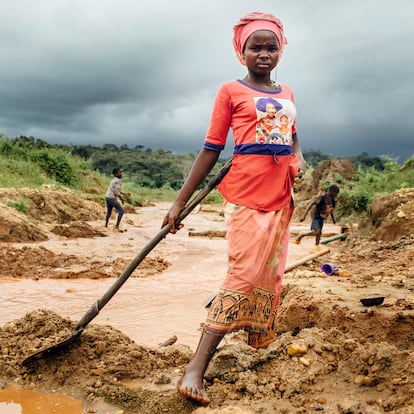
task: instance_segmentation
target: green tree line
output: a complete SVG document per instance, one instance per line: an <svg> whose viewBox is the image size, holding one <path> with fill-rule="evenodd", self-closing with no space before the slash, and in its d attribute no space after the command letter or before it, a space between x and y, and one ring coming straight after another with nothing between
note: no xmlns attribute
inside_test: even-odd
<svg viewBox="0 0 414 414"><path fill-rule="evenodd" d="M13 139L2 137L0 150L2 155L36 162L46 175L55 179L62 184L75 185L78 178L73 167L73 162L68 156L78 157L88 168L106 175L111 175L112 170L116 167L121 167L130 180L140 186L150 188L161 188L166 187L176 190L180 188L195 158L195 154L190 153L184 154L174 154L170 151L165 151L161 149L154 150L138 145L133 148L124 145L106 144L102 146L49 144L43 140L32 137L21 136ZM366 152L357 156L345 157L338 157L314 150L304 150L304 156L309 166L315 167L322 161L329 159L348 159L357 167L367 168L372 167L378 171L383 171L388 160L384 160L378 157L370 157Z"/></svg>
<svg viewBox="0 0 414 414"><path fill-rule="evenodd" d="M124 182L127 189L135 195L137 204L139 197L155 197L155 191L160 191L155 199L171 199L183 183L196 156L194 153L178 154L160 149L154 150L138 145L133 148L124 145L106 144L102 146L50 144L41 139L23 136L16 138L10 138L0 135L0 187L40 186L54 183L89 193L96 193L103 197L107 184L112 177L112 168L121 167L124 171ZM356 167L357 172L351 182L338 182L342 189L343 206L349 209L348 213L368 211L372 198L405 187L414 187L414 156L409 159L401 167L396 161L389 158L371 157L366 153L350 157L337 157L314 150L304 150L304 156L311 170L324 160L335 159L347 159ZM211 174L215 173L227 160L221 158Z"/></svg>

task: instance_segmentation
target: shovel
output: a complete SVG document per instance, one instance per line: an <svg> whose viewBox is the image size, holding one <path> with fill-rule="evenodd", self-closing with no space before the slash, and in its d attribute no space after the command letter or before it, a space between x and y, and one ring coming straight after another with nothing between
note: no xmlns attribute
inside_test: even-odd
<svg viewBox="0 0 414 414"><path fill-rule="evenodd" d="M40 359L45 358L66 348L78 339L87 325L98 315L100 311L116 293L126 281L137 267L159 242L166 237L170 229L170 225L166 224L159 232L132 260L126 268L102 297L97 300L82 317L68 337L64 340L56 344L42 349L23 360L22 364L26 366ZM190 200L180 213L175 223L177 228L184 218L188 216L195 207L218 185L230 169L232 162L231 158L207 184L207 185Z"/></svg>

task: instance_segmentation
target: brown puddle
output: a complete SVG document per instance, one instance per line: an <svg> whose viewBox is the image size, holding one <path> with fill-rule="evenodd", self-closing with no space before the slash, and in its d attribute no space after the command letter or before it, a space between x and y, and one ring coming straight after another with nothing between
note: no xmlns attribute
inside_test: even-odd
<svg viewBox="0 0 414 414"><path fill-rule="evenodd" d="M0 413L5 414L83 414L83 407L79 402L72 398L67 396L44 393L20 388L10 385L0 390Z"/></svg>

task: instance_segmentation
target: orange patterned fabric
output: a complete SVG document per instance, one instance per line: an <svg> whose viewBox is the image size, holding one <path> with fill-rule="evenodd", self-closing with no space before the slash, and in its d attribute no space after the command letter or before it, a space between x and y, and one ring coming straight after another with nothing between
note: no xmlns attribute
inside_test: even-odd
<svg viewBox="0 0 414 414"><path fill-rule="evenodd" d="M230 215L227 221L227 230L229 263L227 276L218 294L210 307L205 327L218 332L226 333L244 329L249 333L248 344L256 348L266 347L272 340L274 335L274 319L276 308L280 300L281 287L286 260L289 237L289 224L293 210L293 206L289 205L282 210L271 212L258 211L226 202L225 213Z"/></svg>

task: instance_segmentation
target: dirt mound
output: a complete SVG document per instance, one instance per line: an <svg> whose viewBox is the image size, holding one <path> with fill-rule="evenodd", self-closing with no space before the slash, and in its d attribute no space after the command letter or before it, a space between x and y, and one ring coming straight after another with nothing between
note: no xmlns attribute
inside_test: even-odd
<svg viewBox="0 0 414 414"><path fill-rule="evenodd" d="M72 255L56 254L43 247L34 248L25 246L21 248L17 248L5 245L0 251L0 276L5 277L21 277L30 278L53 277L52 269L63 269L78 262L77 256Z"/></svg>
<svg viewBox="0 0 414 414"><path fill-rule="evenodd" d="M414 382L411 374L414 370L413 317L402 312L396 315L384 307L371 312L361 308L357 310L342 306L331 308L326 300L316 300L308 292L296 287L286 289L279 314L281 332L276 341L266 349L256 350L246 345L242 334L233 335L216 353L206 373L208 392L212 399L211 408L235 407L239 410L267 413L300 413L321 411L340 413L409 413L403 409L414 404L413 392ZM32 385L39 389L82 389L81 397L91 404L101 398L134 412L169 413L192 413L198 406L180 397L175 390L175 383L192 354L188 347L178 344L166 347L150 348L136 344L119 331L109 326L89 325L77 342L67 350L63 350L45 359L37 360L27 367L22 367L21 360L39 350L58 343L68 337L75 323L47 310L38 310L5 325L0 331L1 354L0 369L3 374L22 385ZM209 412L209 409L200 409L196 412ZM338 401L338 395L346 396Z"/></svg>
<svg viewBox="0 0 414 414"><path fill-rule="evenodd" d="M150 409L141 412L162 412L149 408L157 405L155 398L150 398L157 392L148 390L131 390L122 386L122 380L136 380L145 379L156 384L171 384L171 377L176 377L175 368L188 362L191 352L188 347L175 345L174 347L156 349L146 348L136 344L119 331L109 326L88 325L78 342L45 360L40 359L27 368L21 366L22 359L41 349L58 343L68 337L75 325L73 322L47 310L38 310L5 325L0 331L1 354L0 359L0 372L10 378L14 378L21 384L34 384L38 387L48 389L60 386L82 390L83 397L91 400L103 396L118 403L124 401L123 405L128 406L129 394L136 393L139 397L135 404ZM186 404L173 392L165 400L177 401L179 408Z"/></svg>
<svg viewBox="0 0 414 414"><path fill-rule="evenodd" d="M0 277L11 277L37 279L43 278L56 279L73 279L84 278L97 279L118 276L126 267L129 263L127 259L117 258L109 262L104 262L94 261L94 259L72 254L55 253L42 246L38 247L33 247L25 246L18 248L5 245L0 251ZM134 273L134 277L147 277L162 272L171 264L160 256L154 257L146 257Z"/></svg>
<svg viewBox="0 0 414 414"><path fill-rule="evenodd" d="M373 413L396 410L401 406L409 406L413 397L398 394L403 389L410 393L411 386L407 367L413 368L413 354L397 348L391 343L381 342L361 344L357 339L335 328L327 330L316 328L302 330L296 337L290 333L282 334L267 350L253 351L243 343L224 349L216 354L206 376L211 382L218 378L209 391L213 396L215 391L219 391L222 382L228 386L227 400L231 394L233 402L240 398L243 406L248 407L245 400L250 399L254 403L255 412L303 413L308 412ZM334 394L343 396L339 401L335 399Z"/></svg>
<svg viewBox="0 0 414 414"><path fill-rule="evenodd" d="M340 188L342 182L350 182L357 170L349 160L326 160L321 163L313 170L310 178L305 180L300 180L295 183L294 190L295 208L294 215L294 219L297 219L303 215L307 205L316 195L324 192L326 188L326 183L333 184L337 184Z"/></svg>
<svg viewBox="0 0 414 414"><path fill-rule="evenodd" d="M48 239L47 234L34 223L27 218L24 214L19 212L15 209L1 204L0 213L0 241L9 242L22 242L43 241Z"/></svg>
<svg viewBox="0 0 414 414"><path fill-rule="evenodd" d="M50 230L51 232L60 236L63 236L67 238L85 238L100 237L104 237L108 235L101 231L94 228L86 222L72 222L74 223L57 225Z"/></svg>
<svg viewBox="0 0 414 414"><path fill-rule="evenodd" d="M397 240L404 236L410 236L414 234L414 188L404 188L389 194L374 199L371 208L369 215L370 223L366 222L361 224L374 233L376 240L391 241ZM296 209L294 215L295 218L300 217L305 210L307 203L319 193L323 191L326 183L337 184L341 187L341 182L348 182L352 180L357 170L349 160L327 160L318 165L312 172L311 179L300 181L295 185L295 194ZM373 229L369 228L372 224Z"/></svg>
<svg viewBox="0 0 414 414"><path fill-rule="evenodd" d="M414 292L414 263L412 259L414 256L414 237L403 237L395 241L385 242L378 242L373 240L369 240L365 237L361 237L356 234L350 234L345 242L341 243L341 250L332 254L330 258L339 269L343 269L351 273L352 277L351 281L360 289L367 286L381 284L398 288L405 288ZM309 264L306 268L318 270L319 262ZM307 275L302 272L298 272L297 277L303 277Z"/></svg>
<svg viewBox="0 0 414 414"><path fill-rule="evenodd" d="M326 182L333 184L344 181L351 181L357 170L349 160L327 160L320 163L312 172L310 179L301 181L294 185L298 200L307 199L314 196L321 191L324 191Z"/></svg>
<svg viewBox="0 0 414 414"><path fill-rule="evenodd" d="M11 201L17 203L22 203L27 208L27 216L32 219L39 220L50 223L67 223L71 221L82 221L95 220L102 217L102 206L86 199L81 195L67 189L58 189L48 186L44 186L39 189L26 188L14 189L0 189L0 199L3 204Z"/></svg>
<svg viewBox="0 0 414 414"><path fill-rule="evenodd" d="M46 186L39 189L24 188L16 189L0 188L0 203L2 207L0 211L0 240L10 242L42 241L48 238L45 225L52 223L64 224L75 221L83 221L96 220L103 217L104 211L102 206L94 202L90 201L75 193L68 190L56 189Z"/></svg>
<svg viewBox="0 0 414 414"><path fill-rule="evenodd" d="M375 229L375 236L377 240L389 241L396 240L404 236L409 236L414 234L414 188L405 188L375 199L371 208L371 215L372 223Z"/></svg>
<svg viewBox="0 0 414 414"><path fill-rule="evenodd" d="M345 334L349 334L362 345L373 342L387 342L394 343L396 347L402 350L410 349L414 352L414 332L411 328L414 324L414 316L411 311L414 306L414 302L404 301L387 296L386 305L379 308L363 308L360 303L355 302L352 306L346 306L340 289L334 289L323 292L316 299L312 291L307 291L295 285L287 285L282 293L284 298L278 310L277 316L278 324L277 329L279 333L291 332L296 333L306 328L316 327L323 330L328 330L334 327Z"/></svg>

